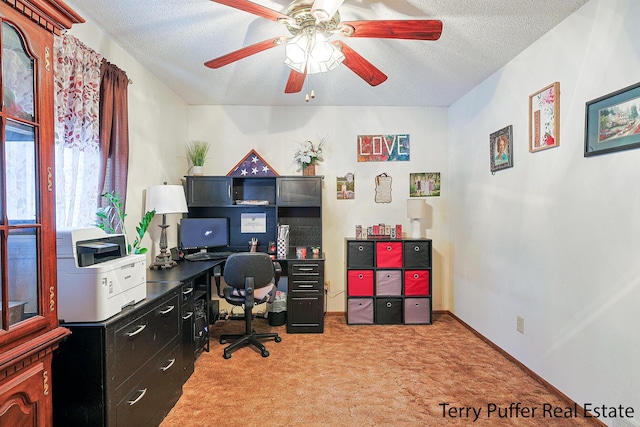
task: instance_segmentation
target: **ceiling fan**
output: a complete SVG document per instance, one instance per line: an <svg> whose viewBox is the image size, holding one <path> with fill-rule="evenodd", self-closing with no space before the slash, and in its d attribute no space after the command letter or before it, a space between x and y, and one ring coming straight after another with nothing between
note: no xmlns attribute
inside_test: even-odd
<svg viewBox="0 0 640 427"><path fill-rule="evenodd" d="M284 93L296 93L301 91L307 74L327 71L342 63L360 77L372 86L379 85L388 78L385 74L340 40L329 41L330 36L337 35L347 37L408 39L419 40L438 40L442 31L442 22L438 20L383 20L341 21L338 9L345 0L294 0L284 13L262 6L247 0L211 0L214 2L235 8L285 25L291 35L268 39L205 62L205 66L216 69L249 56L280 45L285 45L285 62L291 69ZM314 57L321 58L323 61L315 61Z"/></svg>

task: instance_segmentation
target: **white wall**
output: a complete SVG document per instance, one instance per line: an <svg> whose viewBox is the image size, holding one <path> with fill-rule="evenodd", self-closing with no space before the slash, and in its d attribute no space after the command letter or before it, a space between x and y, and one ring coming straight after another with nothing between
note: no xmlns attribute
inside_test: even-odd
<svg viewBox="0 0 640 427"><path fill-rule="evenodd" d="M409 197L409 173L414 172L441 172L442 196L425 198L435 214L426 235L434 240L434 293L433 308L439 310L447 308L448 254L448 224L449 184L447 126L447 111L441 108L292 107L189 106L188 138L210 141L214 146L205 165L205 175L225 175L253 148L281 175L301 175L293 161L293 154L300 141L308 140L317 141L326 135L325 161L316 166L316 174L324 176L323 199L323 248L326 258L326 279L330 285L328 311L344 312L344 237L354 237L356 224L371 225L379 223L402 224L406 236L410 229L409 221L406 217L406 201ZM357 162L357 136L371 134L410 134L411 158L410 162ZM375 204L375 176L384 172L392 177L392 204ZM356 200L338 200L336 196L336 176L344 176L348 171L355 174Z"/></svg>
<svg viewBox="0 0 640 427"><path fill-rule="evenodd" d="M449 109L450 173L450 218L455 314L578 403L631 406L640 411L640 364L636 363L640 345L640 335L635 331L640 300L640 199L637 185L640 180L640 149L587 158L583 158L585 102L638 82L640 74L640 3L636 0L592 0ZM555 81L560 81L560 147L530 154L528 150L528 96ZM491 175L489 168L489 134L511 123L514 129L514 167ZM525 335L516 332L516 316L525 317Z"/></svg>
<svg viewBox="0 0 640 427"><path fill-rule="evenodd" d="M128 93L130 150L129 155L129 171L125 225L129 236L130 244L134 241L135 229L146 210L145 206L146 188L150 185L166 183L171 184L180 184L186 168L186 156L184 147L187 141L187 105L183 101L136 61L121 47L108 37L95 23L87 19L86 23L74 25L69 32L88 46L101 54L110 62L126 72L131 82ZM151 261L158 251L159 229L156 225L162 220L159 215L152 224L141 246L149 248L148 261ZM176 245L176 229L175 224L181 215L167 215L167 223L171 225L167 230L169 247ZM80 6L73 8L86 19Z"/></svg>

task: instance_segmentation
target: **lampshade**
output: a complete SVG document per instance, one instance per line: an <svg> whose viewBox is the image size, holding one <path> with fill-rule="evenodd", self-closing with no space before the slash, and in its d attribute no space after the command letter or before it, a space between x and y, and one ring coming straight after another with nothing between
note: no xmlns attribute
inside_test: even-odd
<svg viewBox="0 0 640 427"><path fill-rule="evenodd" d="M342 4L344 0L315 0L312 6L311 13L313 14L317 21L327 21L332 18Z"/></svg>
<svg viewBox="0 0 640 427"><path fill-rule="evenodd" d="M147 211L155 210L157 215L158 214L184 213L188 212L184 190L181 185L168 185L152 185L147 188L146 199L146 207Z"/></svg>
<svg viewBox="0 0 640 427"><path fill-rule="evenodd" d="M427 206L424 199L407 199L407 217L411 219L418 218L424 218L428 216Z"/></svg>

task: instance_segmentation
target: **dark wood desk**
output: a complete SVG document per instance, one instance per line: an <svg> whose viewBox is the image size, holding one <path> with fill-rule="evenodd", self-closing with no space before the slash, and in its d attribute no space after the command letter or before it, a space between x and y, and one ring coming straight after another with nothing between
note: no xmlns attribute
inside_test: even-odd
<svg viewBox="0 0 640 427"><path fill-rule="evenodd" d="M182 340L183 358L183 365L185 380L193 373L195 360L202 351L209 351L210 347L209 340L209 327L216 313L212 313L211 292L211 279L217 266L217 271L221 272L225 259L194 261L180 261L175 267L168 269L147 269L147 283L178 283L182 285L181 294Z"/></svg>

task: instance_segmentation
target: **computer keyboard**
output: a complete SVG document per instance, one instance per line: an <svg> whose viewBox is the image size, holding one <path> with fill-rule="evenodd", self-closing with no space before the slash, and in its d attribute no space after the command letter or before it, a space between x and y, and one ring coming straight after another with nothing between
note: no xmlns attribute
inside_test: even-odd
<svg viewBox="0 0 640 427"><path fill-rule="evenodd" d="M210 260L225 259L235 252L219 251L217 252L197 252L189 254L184 255L184 259L190 261L199 261Z"/></svg>

